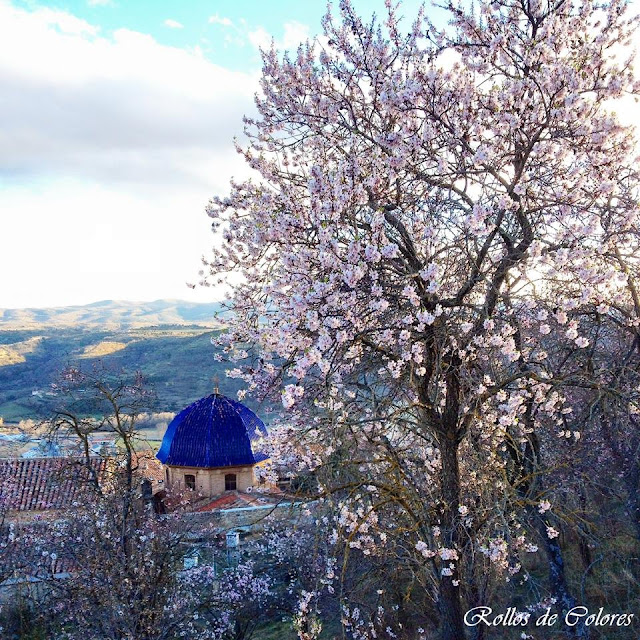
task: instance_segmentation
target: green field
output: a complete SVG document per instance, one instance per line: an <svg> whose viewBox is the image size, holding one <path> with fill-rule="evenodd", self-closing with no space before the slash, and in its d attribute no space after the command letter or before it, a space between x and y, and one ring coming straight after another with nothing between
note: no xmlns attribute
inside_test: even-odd
<svg viewBox="0 0 640 640"><path fill-rule="evenodd" d="M175 326L165 326L108 330L100 328L37 328L26 330L0 330L0 415L6 423L14 423L24 419L40 419L47 404L47 394L60 370L70 364L77 364L88 369L99 362L111 369L131 373L139 370L158 397L153 411L178 411L189 403L211 392L215 375L219 376L221 392L232 397L240 387L238 381L225 377L226 365L214 359L216 349L211 343L211 337L219 330L195 326ZM150 439L156 439L158 434L149 434Z"/></svg>

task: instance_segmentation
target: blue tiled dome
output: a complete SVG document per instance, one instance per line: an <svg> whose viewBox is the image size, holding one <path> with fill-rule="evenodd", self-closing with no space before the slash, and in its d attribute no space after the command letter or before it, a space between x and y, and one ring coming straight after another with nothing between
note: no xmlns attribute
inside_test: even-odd
<svg viewBox="0 0 640 640"><path fill-rule="evenodd" d="M252 450L251 442L267 434L264 424L253 412L243 405L220 394L212 394L193 403L180 412L169 424L157 457L163 464L190 467L215 467L251 465L267 457L263 454Z"/></svg>

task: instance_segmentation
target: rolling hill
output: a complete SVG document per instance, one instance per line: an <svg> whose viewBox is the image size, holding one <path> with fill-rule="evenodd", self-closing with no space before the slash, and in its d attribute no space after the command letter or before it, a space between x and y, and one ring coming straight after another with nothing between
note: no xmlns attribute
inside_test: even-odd
<svg viewBox="0 0 640 640"><path fill-rule="evenodd" d="M0 309L0 331L9 330L23 330L41 327L54 328L82 327L123 328L134 328L164 325L196 325L210 327L220 326L215 316L223 311L221 303L194 303L175 300L158 300L150 302L136 302L105 300L82 306L74 306L38 309L34 308L18 309Z"/></svg>
<svg viewBox="0 0 640 640"><path fill-rule="evenodd" d="M211 337L224 328L216 314L222 309L219 303L197 304L171 300L160 300L149 303L105 301L86 306L49 309L14 309L0 311L0 416L7 422L43 417L46 395L57 375L65 366L75 363L88 368L98 361L107 367L130 372L140 371L158 396L156 411L178 411L188 403L211 392L213 376L220 376L222 393L233 396L240 387L239 382L225 377L226 365L213 359L217 349L211 344Z"/></svg>

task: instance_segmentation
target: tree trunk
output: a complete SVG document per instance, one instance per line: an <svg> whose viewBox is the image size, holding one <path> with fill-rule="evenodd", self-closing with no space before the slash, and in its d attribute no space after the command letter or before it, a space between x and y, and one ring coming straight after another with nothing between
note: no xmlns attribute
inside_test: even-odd
<svg viewBox="0 0 640 640"><path fill-rule="evenodd" d="M578 542L580 555L584 565L584 569L586 570L592 565L593 559L589 543L589 538L590 528L588 524L584 524L585 530L584 532L580 526L578 529ZM587 523L588 513L588 500L587 491L583 482L580 484L579 501L581 513L580 515Z"/></svg>
<svg viewBox="0 0 640 640"><path fill-rule="evenodd" d="M458 549L457 511L460 500L460 475L458 461L458 445L455 439L455 429L449 429L447 434L442 437L440 442L442 495L444 504L442 514L441 527L442 543L444 547L451 549ZM455 568L451 576L440 576L438 609L440 614L440 627L439 634L440 640L463 640L466 636L459 587L453 584L460 579L459 561L455 561ZM449 567L450 561L442 561L443 568Z"/></svg>
<svg viewBox="0 0 640 640"><path fill-rule="evenodd" d="M563 613L569 610L575 606L575 600L569 591L566 581L563 554L557 539L550 539L546 533L546 523L542 522L541 536L544 535L545 545L545 550L548 558L549 568L549 582L550 590L553 596L557 601L557 605Z"/></svg>
<svg viewBox="0 0 640 640"><path fill-rule="evenodd" d="M536 524L539 536L543 540L548 563L549 587L551 595L556 601L555 605L561 618L576 605L576 601L570 591L566 580L564 558L558 538L550 539L547 533L547 528L551 524L546 518L535 513L532 508L530 512ZM567 636L581 638L586 638L590 637L589 628L585 626L583 621L572 627L565 627L564 631Z"/></svg>
<svg viewBox="0 0 640 640"><path fill-rule="evenodd" d="M628 492L627 509L630 517L635 529L637 540L640 541L640 466L637 461L632 461L632 467L625 477Z"/></svg>
<svg viewBox="0 0 640 640"><path fill-rule="evenodd" d="M556 607L562 616L577 604L574 598L571 594L566 580L564 560L561 546L557 538L553 539L549 538L547 531L550 523L546 516L540 515L534 505L529 505L526 509L544 545L548 562L549 588L552 596L556 601ZM532 417L532 405L530 401L525 416L525 422L530 427L531 432L523 453L511 445L509 449L514 465L512 481L517 487L517 492L522 499L527 499L530 494L538 493L543 495L545 490L543 477L540 473L541 463L540 443L534 428L534 423ZM589 638L589 629L582 622L573 627L565 629L566 635L582 638Z"/></svg>

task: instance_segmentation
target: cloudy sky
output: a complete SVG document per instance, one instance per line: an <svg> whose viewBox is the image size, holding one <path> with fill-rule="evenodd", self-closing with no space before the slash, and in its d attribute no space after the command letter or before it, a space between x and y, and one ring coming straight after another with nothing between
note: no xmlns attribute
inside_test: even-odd
<svg viewBox="0 0 640 640"><path fill-rule="evenodd" d="M150 300L164 298L210 301L221 294L210 289L189 290L184 283L196 280L202 254L207 254L214 240L204 208L210 196L226 193L230 177L242 177L246 172L232 145L232 136L241 134L241 115L252 112L261 66L259 48L274 39L280 49L295 48L300 41L318 34L326 0L46 0L0 0L0 236L2 243L0 278L0 308L82 304L104 299ZM353 0L361 15L384 12L384 0ZM420 0L404 0L402 13L413 17Z"/></svg>
<svg viewBox="0 0 640 640"><path fill-rule="evenodd" d="M241 116L252 111L261 65L259 47L269 44L273 36L279 48L295 48L300 41L317 34L325 6L324 0L267 2L259 0L53 0L45 2L0 0L0 236L2 240L0 279L0 308L82 304L104 299L150 300L168 297L202 301L216 298L216 291L186 288L185 282L196 280L201 258L214 242L204 208L210 196L226 192L230 176L241 177L245 171L231 144L233 136L241 133ZM355 3L364 14L383 9L383 0L361 0ZM418 1L408 2L406 12L411 16Z"/></svg>

